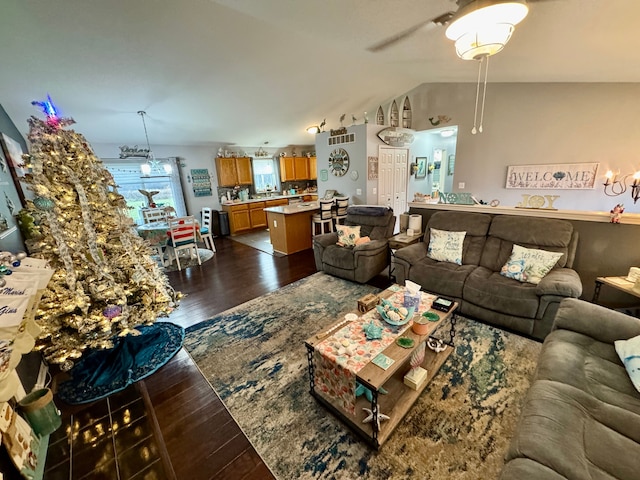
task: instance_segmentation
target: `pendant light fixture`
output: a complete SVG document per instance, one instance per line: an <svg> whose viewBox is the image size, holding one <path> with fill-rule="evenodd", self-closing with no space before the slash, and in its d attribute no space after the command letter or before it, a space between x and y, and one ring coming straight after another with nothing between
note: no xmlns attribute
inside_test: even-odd
<svg viewBox="0 0 640 480"><path fill-rule="evenodd" d="M455 41L456 54L463 60L479 60L479 64L473 129L471 134L482 133L483 129L483 119L489 63L489 57L501 51L509 40L515 29L515 25L521 22L528 14L528 7L524 0L472 0L458 10L446 30L446 37ZM478 106L480 94L480 89L483 66L485 68L479 128L477 124Z"/></svg>
<svg viewBox="0 0 640 480"><path fill-rule="evenodd" d="M141 111L136 112L141 116L147 145L146 154L147 162L141 164L140 168L143 176L148 177L153 175L156 176L164 176L171 175L172 171L172 166L168 163L162 163L156 160L154 155L151 149L145 119L146 112L141 110Z"/></svg>

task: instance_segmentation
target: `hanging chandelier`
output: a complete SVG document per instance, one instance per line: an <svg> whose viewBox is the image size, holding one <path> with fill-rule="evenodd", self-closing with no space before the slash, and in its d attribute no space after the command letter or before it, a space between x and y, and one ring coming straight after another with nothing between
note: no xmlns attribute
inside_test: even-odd
<svg viewBox="0 0 640 480"><path fill-rule="evenodd" d="M143 177L160 176L164 176L171 175L172 171L172 166L168 163L156 160L154 155L151 149L145 119L146 112L141 110L141 111L136 112L141 116L147 145L146 154L147 162L140 165L141 172Z"/></svg>

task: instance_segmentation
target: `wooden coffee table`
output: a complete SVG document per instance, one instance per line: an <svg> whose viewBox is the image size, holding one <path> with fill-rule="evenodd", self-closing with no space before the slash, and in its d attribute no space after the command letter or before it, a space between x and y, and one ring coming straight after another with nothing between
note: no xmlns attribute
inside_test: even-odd
<svg viewBox="0 0 640 480"><path fill-rule="evenodd" d="M317 347L323 342L332 341L345 333L343 329L351 327L342 318L305 341L307 353L310 383L310 393L318 400L376 448L380 447L391 435L453 350L453 342L455 335L455 317L453 313L458 306L456 302L449 312L442 312L431 309L429 311L435 313L440 317L438 321L428 323L428 332L424 335L419 335L413 332L410 321L406 330L398 336L413 339L414 345L410 348L404 348L393 342L381 352L395 362L385 370L371 362L366 363L355 375L355 381L371 390L371 401L367 400L364 395L355 398L355 413L351 413L341 406L331 395L324 392L316 385L315 376L319 352ZM404 384L404 376L410 369L409 361L419 345L427 341L442 322L451 317L451 328L446 334L446 350L437 353L427 347L424 360L421 365L428 373L426 381L416 390ZM353 313L362 317L359 322L368 323L372 318L383 324L385 323L375 309L365 314L358 313L355 298ZM388 298L395 294L400 287L395 285L379 294L380 298ZM370 423L363 423L364 418L369 415L364 409L369 409L374 417ZM378 430L379 414L390 416L390 420L381 421ZM425 295L433 299L436 295L424 294L422 302L426 300ZM389 392L383 395L380 390ZM324 362L330 361L324 356Z"/></svg>

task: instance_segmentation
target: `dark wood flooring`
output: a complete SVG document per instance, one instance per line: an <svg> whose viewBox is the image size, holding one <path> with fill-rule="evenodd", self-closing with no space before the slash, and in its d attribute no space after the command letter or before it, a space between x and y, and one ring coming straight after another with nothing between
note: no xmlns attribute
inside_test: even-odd
<svg viewBox="0 0 640 480"><path fill-rule="evenodd" d="M153 375L106 399L86 406L68 406L57 400L57 406L63 411L63 427L52 435L44 479L169 479L189 479L262 480L274 477L236 423L186 351L181 350L173 359ZM168 320L187 328L235 306L312 274L316 271L311 250L279 258L225 238L216 240L217 252L213 259L198 267L168 273L171 286L185 295L179 308L171 314Z"/></svg>

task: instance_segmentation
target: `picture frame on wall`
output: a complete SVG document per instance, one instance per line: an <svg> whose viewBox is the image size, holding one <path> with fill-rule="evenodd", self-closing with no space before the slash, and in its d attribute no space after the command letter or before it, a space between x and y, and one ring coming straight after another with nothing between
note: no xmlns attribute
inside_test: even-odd
<svg viewBox="0 0 640 480"><path fill-rule="evenodd" d="M426 178L427 173L428 157L416 157L416 162L417 168L415 176L416 179L422 179Z"/></svg>
<svg viewBox="0 0 640 480"><path fill-rule="evenodd" d="M450 176L454 174L455 159L455 155L452 154L448 156L448 161L447 174Z"/></svg>

